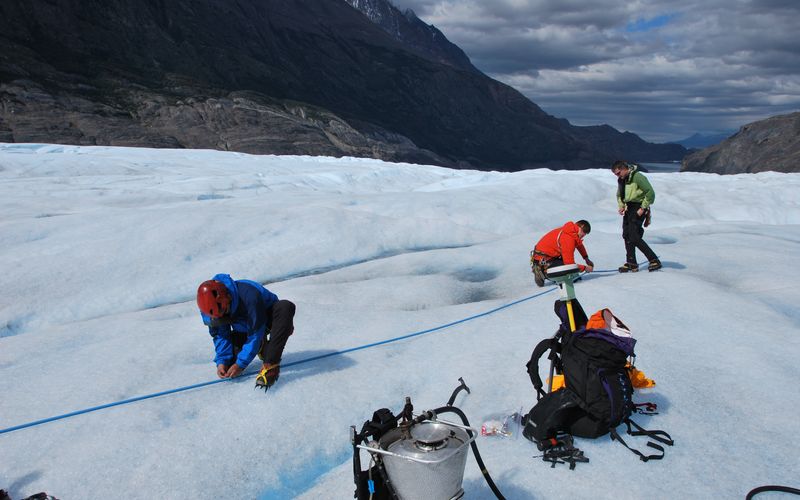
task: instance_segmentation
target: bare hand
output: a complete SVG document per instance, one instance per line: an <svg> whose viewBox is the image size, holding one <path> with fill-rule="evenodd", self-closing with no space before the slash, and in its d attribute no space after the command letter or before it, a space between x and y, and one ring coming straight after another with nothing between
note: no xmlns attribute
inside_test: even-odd
<svg viewBox="0 0 800 500"><path fill-rule="evenodd" d="M228 367L223 364L218 364L217 367L217 374L219 378L226 378L226 374L228 369Z"/></svg>
<svg viewBox="0 0 800 500"><path fill-rule="evenodd" d="M593 266L588 264L585 267L585 272L592 272L593 270Z"/></svg>
<svg viewBox="0 0 800 500"><path fill-rule="evenodd" d="M637 215L640 217L643 216L644 212L644 210L643 208L639 208L637 211Z"/></svg>
<svg viewBox="0 0 800 500"><path fill-rule="evenodd" d="M225 375L225 378L233 378L239 376L242 372L243 370L238 364L234 363L227 371Z"/></svg>
<svg viewBox="0 0 800 500"><path fill-rule="evenodd" d="M619 208L618 211L618 212L620 215L624 215L624 214L626 210L626 209L624 206L623 208Z"/></svg>

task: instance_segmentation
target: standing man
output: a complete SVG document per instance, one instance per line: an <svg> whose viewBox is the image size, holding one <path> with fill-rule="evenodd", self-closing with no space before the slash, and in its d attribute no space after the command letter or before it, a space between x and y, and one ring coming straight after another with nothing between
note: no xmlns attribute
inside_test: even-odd
<svg viewBox="0 0 800 500"><path fill-rule="evenodd" d="M660 260L643 239L645 219L649 218L649 210L655 199L655 192L644 174L638 171L638 166L624 161L616 161L612 166L612 172L617 176L618 182L617 198L619 214L623 216L622 233L626 250L626 263L618 269L620 273L631 272L638 272L636 253L637 247L645 256L649 260L648 271L653 271L663 268Z"/></svg>
<svg viewBox="0 0 800 500"><path fill-rule="evenodd" d="M576 222L569 221L561 227L553 229L543 236L535 246L531 254L532 271L537 285L543 287L547 269L550 267L569 264L575 264L574 251L577 249L586 263L586 266L578 265L580 270L589 272L593 271L593 263L589 258L582 239L591 232L591 227L588 221L580 220Z"/></svg>
<svg viewBox="0 0 800 500"><path fill-rule="evenodd" d="M200 285L197 292L197 302L204 324L208 326L214 345L217 376L221 378L231 378L239 376L258 354L264 364L256 379L256 387L268 390L279 378L281 356L288 338L294 331L293 320L296 305L287 300L282 300L258 283L250 280L234 280L227 274L218 274Z"/></svg>

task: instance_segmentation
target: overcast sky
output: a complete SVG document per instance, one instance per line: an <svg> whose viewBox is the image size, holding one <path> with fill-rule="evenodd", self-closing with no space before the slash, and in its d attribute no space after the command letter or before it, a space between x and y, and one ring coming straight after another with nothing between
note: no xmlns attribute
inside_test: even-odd
<svg viewBox="0 0 800 500"><path fill-rule="evenodd" d="M683 139L695 132L707 134L738 129L740 125L771 116L800 110L800 0L442 0L393 0L398 9L412 8L420 19L439 28L448 39L463 49L476 67L494 78L516 88L549 113L578 125L607 123L620 130L634 132L648 140L658 142Z"/></svg>

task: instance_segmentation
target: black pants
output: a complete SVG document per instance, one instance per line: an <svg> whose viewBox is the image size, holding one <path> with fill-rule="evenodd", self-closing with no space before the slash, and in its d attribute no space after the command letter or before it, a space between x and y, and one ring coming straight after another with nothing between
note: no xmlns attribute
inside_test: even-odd
<svg viewBox="0 0 800 500"><path fill-rule="evenodd" d="M642 252L649 261L656 260L658 257L642 238L644 233L643 222L644 224L644 217L639 216L637 212L641 207L640 203L630 202L626 204L626 211L623 217L622 228L622 235L625 243L627 263L633 264L637 264L636 253L637 248Z"/></svg>
<svg viewBox="0 0 800 500"><path fill-rule="evenodd" d="M534 246L533 255L534 263L539 265L543 269L545 270L550 267L554 267L563 265L563 257L559 255L560 256L554 257L537 250Z"/></svg>
<svg viewBox="0 0 800 500"><path fill-rule="evenodd" d="M259 355L265 363L274 364L279 364L286 344L289 337L294 331L293 318L297 307L291 302L287 300L278 300L271 307L267 314L267 320L268 338L265 336L260 348ZM245 342L247 335L243 332L232 332L232 341L234 349L234 355L238 354Z"/></svg>

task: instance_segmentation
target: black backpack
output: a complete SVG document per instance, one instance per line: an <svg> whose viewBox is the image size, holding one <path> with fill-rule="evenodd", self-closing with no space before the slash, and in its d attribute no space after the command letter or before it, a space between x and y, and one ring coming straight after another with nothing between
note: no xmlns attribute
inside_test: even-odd
<svg viewBox="0 0 800 500"><path fill-rule="evenodd" d="M634 339L617 336L605 329L586 329L587 317L577 300L573 299L572 306L576 329L573 333L569 327L565 302L557 301L554 307L556 315L561 319L561 324L554 337L542 341L537 345L527 366L529 375L537 392L537 403L525 417L523 435L540 446L548 441L555 441L557 435L566 434L588 438L595 438L608 434L636 453L643 461L663 458L664 448L650 441L647 445L660 451L661 455L646 455L629 447L616 432L616 427L624 422L628 426L628 434L635 436L645 435L667 445L673 444L669 435L662 431L649 431L642 428L629 418L635 407L632 399L633 389L626 366L629 358L633 356ZM549 350L551 363L550 378L555 373L564 374L565 387L556 391L546 393L538 373L538 360Z"/></svg>

